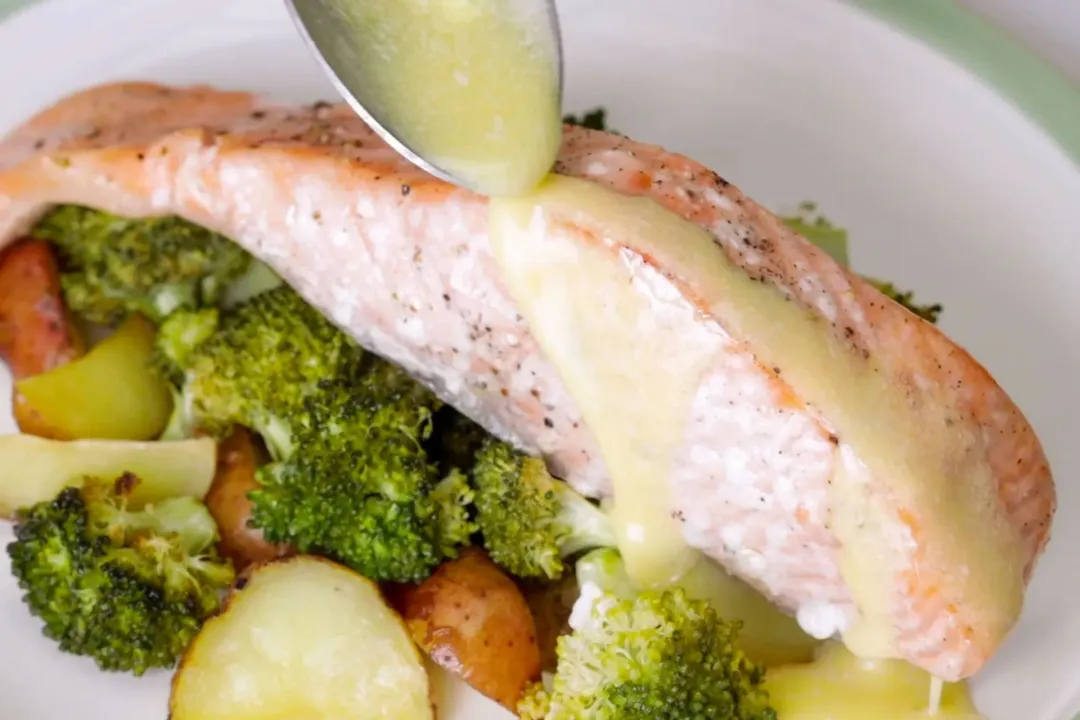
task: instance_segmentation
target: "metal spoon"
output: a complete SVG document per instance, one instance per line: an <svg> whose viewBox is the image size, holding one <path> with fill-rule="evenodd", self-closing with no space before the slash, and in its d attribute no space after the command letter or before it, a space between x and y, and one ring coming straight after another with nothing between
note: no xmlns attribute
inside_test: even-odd
<svg viewBox="0 0 1080 720"><path fill-rule="evenodd" d="M561 35L554 0L285 0L291 15L307 45L339 93L352 109L396 151L425 171L448 182L483 193L493 188L467 170L471 161L491 163L493 154L497 161L515 162L509 155L522 149L507 146L505 151L482 141L469 148L475 157L459 157L460 163L437 159L431 146L422 151L419 132L409 113L402 113L400 96L391 110L386 89L400 68L393 66L407 49L410 70L445 72L445 58L438 55L438 48L447 48L445 41L430 42L427 38L453 31L453 26L445 22L427 27L413 24L414 37L396 37L410 23L401 21L402 16L432 23L432 12L496 12L508 31L526 33L552 72L543 79L554 86L537 90L550 92L554 105L551 117L537 121L556 124L555 129L545 125L540 157L534 158L535 170L525 170L531 179L521 181L538 183L553 165L558 151L563 83L563 61ZM494 112L513 113L513 97L501 97L496 88L484 87L485 98L494 97ZM457 89L444 83L427 94L452 97ZM490 36L470 45L470 52L487 52ZM407 102L424 103L429 100L418 93ZM556 140L546 141L553 132Z"/></svg>

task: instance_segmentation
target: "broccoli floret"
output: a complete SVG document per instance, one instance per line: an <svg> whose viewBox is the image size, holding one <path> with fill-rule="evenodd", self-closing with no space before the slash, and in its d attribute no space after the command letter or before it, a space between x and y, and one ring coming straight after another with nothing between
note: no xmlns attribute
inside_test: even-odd
<svg viewBox="0 0 1080 720"><path fill-rule="evenodd" d="M221 437L238 423L261 434L275 460L288 459L294 448L292 418L301 415L304 400L314 394L321 381L357 375L364 354L360 347L303 300L295 291L284 285L262 293L231 310L221 312L215 333L186 350L183 340L188 336L198 340L202 332L184 333L187 320L180 321L176 332L164 332L159 354L169 358L181 369L183 376L177 408L186 415L182 424Z"/></svg>
<svg viewBox="0 0 1080 720"><path fill-rule="evenodd" d="M436 470L422 447L431 430L433 397L405 384L393 391L369 378L382 376L378 371L357 383L326 383L304 403L305 412L293 423L296 452L290 459L260 469L261 488L251 493L253 523L269 541L286 543L304 551L327 556L376 581L420 582L474 532L466 513L471 494L463 479L453 474L439 484Z"/></svg>
<svg viewBox="0 0 1080 720"><path fill-rule="evenodd" d="M193 498L175 498L144 509L129 508L127 502L139 479L127 474L113 482L89 477L82 486L65 489L55 498L17 513L14 542L7 546L12 568L31 613L45 622L44 632L65 652L90 657L104 670L130 672L138 676L152 668L172 668L205 619L218 609L221 591L229 587L235 576L231 565L216 554L217 527L207 508Z"/></svg>
<svg viewBox="0 0 1080 720"><path fill-rule="evenodd" d="M32 234L52 243L58 250L62 269L61 282L67 307L87 321L114 326L130 313L137 312L157 322L181 308L194 309L217 305L229 282L245 274L252 257L229 239L176 217L129 219L78 206L66 205L54 209L38 223Z"/></svg>
<svg viewBox="0 0 1080 720"><path fill-rule="evenodd" d="M863 278L885 295L901 305L914 314L931 323L936 324L944 307L938 303L927 305L919 304L914 301L913 293L909 291L900 291L891 283L870 278L866 277Z"/></svg>
<svg viewBox="0 0 1080 720"><path fill-rule="evenodd" d="M785 224L828 254L841 265L848 266L848 238L847 231L834 225L823 216L816 214L816 204L805 202L799 205L797 215L782 218Z"/></svg>
<svg viewBox="0 0 1080 720"><path fill-rule="evenodd" d="M469 483L467 475L456 469L452 469L435 487L430 496L436 508L436 543L443 557L454 557L460 547L469 543L472 535L477 531L477 526L470 516L475 494Z"/></svg>
<svg viewBox="0 0 1080 720"><path fill-rule="evenodd" d="M724 621L708 602L689 599L683 590L644 590L629 598L607 592L591 583L585 583L571 616L572 632L559 638L557 646L557 670L548 688L537 684L528 691L517 709L523 720L574 720L585 717L601 720L640 720L663 718L670 720L777 720L763 686L764 669L748 661L737 646L740 624Z"/></svg>
<svg viewBox="0 0 1080 720"><path fill-rule="evenodd" d="M185 368L190 364L194 350L213 335L219 327L220 315L216 307L193 311L178 311L163 321L159 327L152 359L153 366L163 378L178 387L184 383Z"/></svg>
<svg viewBox="0 0 1080 720"><path fill-rule="evenodd" d="M435 416L433 433L429 445L429 451L439 466L440 472L447 473L455 469L467 472L472 468L476 460L476 456L485 441L491 436L484 428L450 406L444 406Z"/></svg>
<svg viewBox="0 0 1080 720"><path fill-rule="evenodd" d="M568 114L564 116L563 121L566 124L575 125L591 129L602 131L608 131L606 119L606 109L602 107L598 107L579 116Z"/></svg>
<svg viewBox="0 0 1080 720"><path fill-rule="evenodd" d="M542 459L529 456L494 438L489 438L479 451L472 475L476 494L477 520L486 548L493 560L517 577L558 579L564 572L564 559L586 549L616 545L617 540L607 516L595 505L568 486L550 475Z"/></svg>
<svg viewBox="0 0 1080 720"><path fill-rule="evenodd" d="M789 227L826 252L842 265L848 266L848 236L845 230L834 225L824 217L816 214L816 207L813 203L805 202L799 205L799 215L782 218ZM901 292L891 283L871 278L864 275L863 278L881 292L913 313L929 322L936 324L943 309L941 304L922 305L915 303L911 292Z"/></svg>

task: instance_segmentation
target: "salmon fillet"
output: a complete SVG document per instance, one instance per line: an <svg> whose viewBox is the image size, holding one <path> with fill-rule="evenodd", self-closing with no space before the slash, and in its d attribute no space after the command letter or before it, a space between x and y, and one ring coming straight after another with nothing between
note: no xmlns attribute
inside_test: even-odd
<svg viewBox="0 0 1080 720"><path fill-rule="evenodd" d="M368 349L400 364L448 402L507 441L545 457L554 473L591 497L612 494L612 484L592 434L502 281L487 238L487 199L429 177L400 157L343 104L279 107L248 93L119 82L82 91L41 112L0 142L0 246L22 236L52 204L75 203L133 217L174 214L228 236L277 271L304 298ZM686 422L685 441L670 471L671 509L687 541L742 577L820 636L841 629L859 610L840 569L841 543L830 523L830 481L840 469L858 478L889 509L886 593L896 649L904 658L948 681L970 676L994 653L1009 629L992 622L993 610L964 597L959 579L974 569L941 565L928 538L936 532L926 508L902 506L824 415L785 380L783 368L764 364L744 338L728 334L714 364L701 376ZM631 195L646 197L712 234L716 252L791 300L895 385L910 405L946 408L949 428L992 473L984 494L1021 553L1025 586L1049 538L1056 497L1050 468L1036 435L1015 404L976 361L933 326L912 315L834 261L714 172L689 159L612 134L568 126L555 170ZM645 280L694 298L657 259L633 256ZM718 322L702 307L699 314L676 319L692 334L697 324ZM975 483L975 479L957 475L951 483Z"/></svg>

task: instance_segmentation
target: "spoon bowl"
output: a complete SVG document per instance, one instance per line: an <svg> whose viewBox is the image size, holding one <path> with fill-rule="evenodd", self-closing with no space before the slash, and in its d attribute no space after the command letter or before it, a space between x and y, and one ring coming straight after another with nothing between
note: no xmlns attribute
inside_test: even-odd
<svg viewBox="0 0 1080 720"><path fill-rule="evenodd" d="M560 143L563 66L561 35L554 0L286 0L289 11L305 42L342 97L362 119L402 156L432 175L469 190L492 196L522 194L537 186L553 167Z"/></svg>

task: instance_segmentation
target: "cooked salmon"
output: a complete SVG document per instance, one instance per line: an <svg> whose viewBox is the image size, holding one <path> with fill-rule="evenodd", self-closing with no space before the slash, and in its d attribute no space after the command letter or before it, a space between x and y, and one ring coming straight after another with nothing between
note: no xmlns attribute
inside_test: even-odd
<svg viewBox="0 0 1080 720"><path fill-rule="evenodd" d="M457 408L509 442L545 457L553 471L588 496L610 496L613 487L594 436L518 310L491 252L486 199L432 178L402 159L344 105L279 106L248 93L123 82L96 87L65 98L16 129L0 144L0 246L24 235L51 205L72 202L127 216L177 215L230 237L281 274L304 298L370 350L398 363ZM842 543L831 523L830 483L838 471L855 474L890 507L888 573L883 582L898 654L948 681L970 676L995 652L1007 630L989 621L995 610L963 596L961 579L975 568L943 566L928 539L949 529L931 526L929 509L895 503L846 437L785 378L784 368L762 363L751 344L732 331L722 353L701 378L686 420L684 447L671 466L671 515L681 523L685 538L824 636L858 612L853 588L840 570ZM628 195L645 197L712 234L716 252L754 278L782 293L899 389L908 405L942 407L966 454L991 468L986 495L1022 557L1019 583L1026 584L1048 540L1056 499L1050 468L1035 433L1015 404L978 363L934 326L916 318L798 235L716 173L694 161L614 134L568 126L555 170ZM664 274L661 258L639 258ZM706 307L694 322L716 322ZM976 482L960 473L949 482Z"/></svg>

